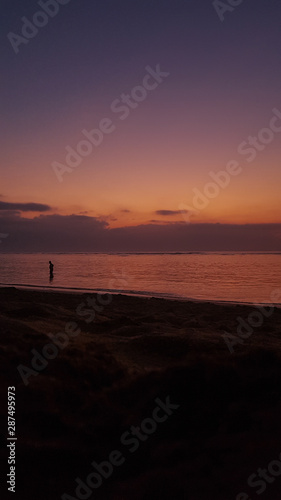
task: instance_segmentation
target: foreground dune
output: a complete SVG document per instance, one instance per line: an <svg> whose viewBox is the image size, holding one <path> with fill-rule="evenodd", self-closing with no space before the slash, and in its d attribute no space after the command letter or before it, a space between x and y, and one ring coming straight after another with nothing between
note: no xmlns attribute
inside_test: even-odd
<svg viewBox="0 0 281 500"><path fill-rule="evenodd" d="M121 296L103 297L21 290L0 288L1 368L1 429L3 429L1 458L7 463L7 386L16 386L16 498L23 500L42 500L88 498L116 500L167 499L215 500L255 499L262 490L262 499L280 499L281 473L277 473L281 450L281 309L264 312L258 326L249 327L249 318L254 322L255 307L171 301ZM275 460L276 474L268 473L270 480L258 478L258 468L266 469ZM226 332L240 339L229 349L224 338ZM242 317L244 339L236 335ZM105 462L103 473L91 464ZM130 426L141 427L141 434L134 434ZM252 474L252 486L246 483ZM92 472L92 482L86 482Z"/></svg>

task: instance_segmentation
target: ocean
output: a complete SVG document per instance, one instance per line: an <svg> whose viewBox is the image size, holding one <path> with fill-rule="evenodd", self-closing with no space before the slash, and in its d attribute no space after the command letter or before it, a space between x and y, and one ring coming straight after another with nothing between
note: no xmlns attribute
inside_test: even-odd
<svg viewBox="0 0 281 500"><path fill-rule="evenodd" d="M0 254L0 285L13 285L47 289L84 291L89 290L145 296L215 301L263 304L270 303L281 304L281 254L235 253L122 254L88 254ZM49 259L54 263L54 279L49 279Z"/></svg>

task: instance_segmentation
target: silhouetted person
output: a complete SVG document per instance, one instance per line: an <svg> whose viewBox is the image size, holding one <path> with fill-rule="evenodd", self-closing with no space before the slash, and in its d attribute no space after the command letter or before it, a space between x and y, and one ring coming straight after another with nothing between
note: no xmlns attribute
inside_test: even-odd
<svg viewBox="0 0 281 500"><path fill-rule="evenodd" d="M53 279L53 272L54 266L50 260L49 262L49 267L50 275L50 279Z"/></svg>

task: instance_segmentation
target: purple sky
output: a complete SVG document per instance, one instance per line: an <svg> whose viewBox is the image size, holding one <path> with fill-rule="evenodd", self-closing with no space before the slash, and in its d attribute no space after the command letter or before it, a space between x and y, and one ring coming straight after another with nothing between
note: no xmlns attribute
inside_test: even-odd
<svg viewBox="0 0 281 500"><path fill-rule="evenodd" d="M281 250L280 184L281 180L280 155L281 111L280 84L281 79L280 42L281 2L273 0L244 0L238 7L226 11L222 23L211 0L184 0L153 2L147 0L91 1L63 0L61 5L55 4L53 17L45 15L46 25L33 32L25 32L26 19L33 22L47 0L37 1L5 0L1 6L1 82L2 108L0 183L0 233L10 235L2 240L0 251L100 251L253 250ZM73 169L68 166L60 180L54 169L54 162L66 165L67 145L77 152L84 130L96 129L105 118L112 122L112 132L103 135L102 142ZM239 163L240 174L232 176L226 188L219 188L200 211L194 204L194 192L206 193L211 181L210 172L223 172L232 159ZM128 115L125 120L114 109L125 95L139 95L145 80L150 83L144 99L125 106ZM151 74L158 66L166 75L159 84ZM195 209L187 225L183 210ZM259 142L246 153L240 150L248 151L251 138L256 136ZM280 118L273 110L280 110Z"/></svg>

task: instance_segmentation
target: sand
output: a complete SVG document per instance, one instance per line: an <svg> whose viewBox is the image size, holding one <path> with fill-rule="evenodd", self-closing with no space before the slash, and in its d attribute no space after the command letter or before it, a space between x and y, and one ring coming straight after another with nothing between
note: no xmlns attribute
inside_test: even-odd
<svg viewBox="0 0 281 500"><path fill-rule="evenodd" d="M264 483L263 499L280 499L281 473L252 487L247 484L248 478L281 456L281 309L275 308L268 317L263 313L260 326L253 327L247 338L237 337L238 317L258 322L256 307L131 297L119 295L103 298L104 306L98 302L96 295L53 293L0 288L1 417L2 445L1 457L7 465L7 387L16 386L16 492L14 496L5 489L3 498L16 498L22 500L42 500L86 498L121 500L161 499L220 500L261 498L257 493ZM86 484L90 474L94 473L92 486L75 493L77 477ZM123 435L132 436L131 426L141 426L142 432L129 446ZM239 339L231 353L223 337L226 331ZM110 460L114 465L105 467L104 478L92 464ZM46 344L55 343L49 336L61 333L61 347L46 349ZM159 400L162 405L170 401L173 409L159 410ZM42 352L46 355L37 366L34 360Z"/></svg>

